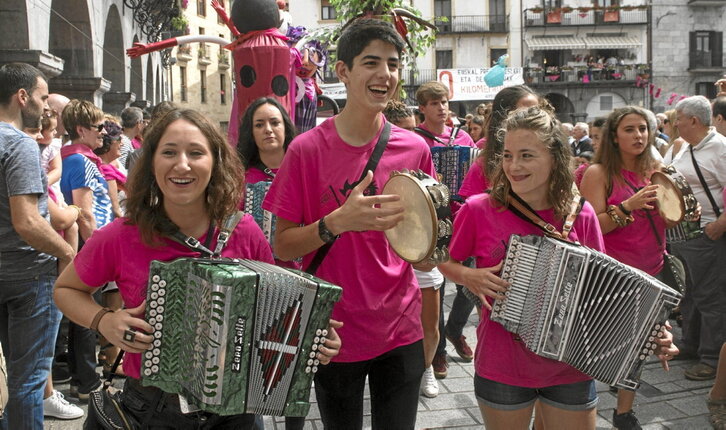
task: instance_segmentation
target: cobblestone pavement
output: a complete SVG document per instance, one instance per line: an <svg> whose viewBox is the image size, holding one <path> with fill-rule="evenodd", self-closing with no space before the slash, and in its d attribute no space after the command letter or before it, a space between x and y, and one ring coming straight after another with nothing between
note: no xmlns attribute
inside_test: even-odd
<svg viewBox="0 0 726 430"><path fill-rule="evenodd" d="M639 420L645 430L710 429L705 399L713 381L688 381L682 372L695 361L673 361L669 372L664 372L658 362L647 363L642 376L643 383L636 398L634 409ZM447 378L439 380L440 396L431 399L420 396L416 429L483 429L482 421L473 392L474 364L460 361L453 347L448 344L449 361L450 365ZM597 388L600 401L598 406L597 429L612 429L612 413L616 403L616 396L609 392L606 385L598 383ZM82 430L83 419L68 421L46 419L45 430ZM323 429L317 406L313 402L305 429ZM476 342L475 327L477 316L474 311L464 332L473 349ZM265 430L284 430L284 423L280 418L265 417ZM447 314L455 295L455 288L450 284L446 289L445 310ZM364 428L371 429L370 406L366 393ZM68 383L56 386L71 402L68 392ZM81 405L85 410L87 405Z"/></svg>

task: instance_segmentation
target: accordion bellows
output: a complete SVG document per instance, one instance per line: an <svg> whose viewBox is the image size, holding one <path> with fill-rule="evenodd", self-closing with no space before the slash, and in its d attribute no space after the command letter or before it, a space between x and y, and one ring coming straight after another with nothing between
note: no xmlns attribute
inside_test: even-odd
<svg viewBox="0 0 726 430"><path fill-rule="evenodd" d="M147 301L146 318L155 329L153 347L142 355L141 372L143 385L158 387L166 392L183 394L189 404L205 411L223 415L250 413L270 415L305 416L309 409L309 396L313 377L319 363L315 358L316 351L323 341L333 305L340 298L341 288L304 273L249 260L183 258L170 262L153 261L150 268Z"/></svg>
<svg viewBox="0 0 726 430"><path fill-rule="evenodd" d="M641 368L657 346L655 339L660 336L671 309L679 304L680 294L663 283L643 272L626 265L604 254L579 245L543 236L525 236L511 235L501 277L512 284L502 300L495 300L492 309L491 320L501 323L505 329L518 335L530 350L541 356L565 362L594 378L608 384L631 389L638 388Z"/></svg>
<svg viewBox="0 0 726 430"><path fill-rule="evenodd" d="M432 154L432 160L435 166L439 181L447 186L453 196L457 196L462 185L464 179L472 164L480 152L478 148L463 146L430 147Z"/></svg>

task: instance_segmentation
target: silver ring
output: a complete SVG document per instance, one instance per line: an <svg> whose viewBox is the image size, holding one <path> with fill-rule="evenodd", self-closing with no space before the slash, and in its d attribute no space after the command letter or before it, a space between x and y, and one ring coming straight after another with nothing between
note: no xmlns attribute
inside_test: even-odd
<svg viewBox="0 0 726 430"><path fill-rule="evenodd" d="M128 342L130 343L134 343L135 341L136 332L130 329L125 329L127 330L124 330L123 340Z"/></svg>

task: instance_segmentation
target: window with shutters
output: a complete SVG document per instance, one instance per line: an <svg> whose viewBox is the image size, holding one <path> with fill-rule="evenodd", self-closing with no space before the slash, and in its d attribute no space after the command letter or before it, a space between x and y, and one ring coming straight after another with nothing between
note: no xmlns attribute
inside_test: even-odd
<svg viewBox="0 0 726 430"><path fill-rule="evenodd" d="M321 0L321 20L334 20L338 17L335 9L328 0Z"/></svg>
<svg viewBox="0 0 726 430"><path fill-rule="evenodd" d="M714 31L696 31L690 33L689 67L692 69L699 68L719 68L723 66L723 33Z"/></svg>
<svg viewBox="0 0 726 430"><path fill-rule="evenodd" d="M453 55L451 50L436 50L436 69L449 69L453 68Z"/></svg>
<svg viewBox="0 0 726 430"><path fill-rule="evenodd" d="M717 93L717 87L711 82L696 82L696 95L700 95L704 96L709 99L715 98Z"/></svg>

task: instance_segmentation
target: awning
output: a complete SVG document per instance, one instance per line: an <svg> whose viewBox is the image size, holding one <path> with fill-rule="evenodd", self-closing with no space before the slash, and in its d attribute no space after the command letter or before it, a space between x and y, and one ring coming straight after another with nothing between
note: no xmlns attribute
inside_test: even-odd
<svg viewBox="0 0 726 430"><path fill-rule="evenodd" d="M544 36L542 37L534 37L526 41L527 45L530 50L558 50L581 49L586 48L584 40L578 37L570 36Z"/></svg>
<svg viewBox="0 0 726 430"><path fill-rule="evenodd" d="M588 49L620 49L635 48L641 46L641 42L637 37L631 36L595 36L585 38L584 41Z"/></svg>

